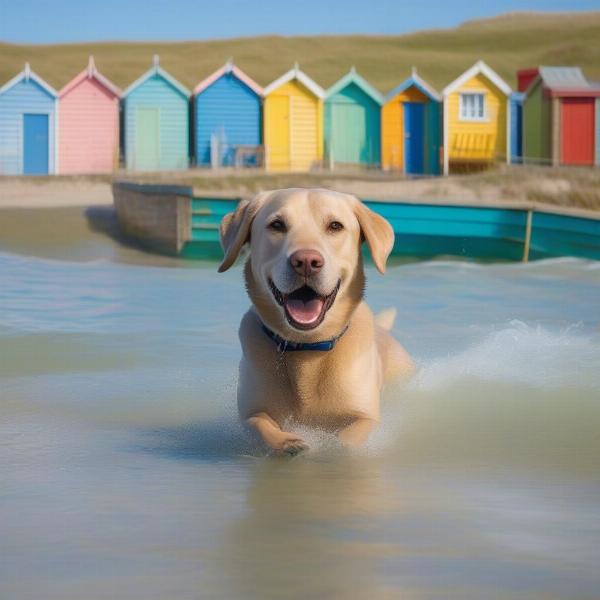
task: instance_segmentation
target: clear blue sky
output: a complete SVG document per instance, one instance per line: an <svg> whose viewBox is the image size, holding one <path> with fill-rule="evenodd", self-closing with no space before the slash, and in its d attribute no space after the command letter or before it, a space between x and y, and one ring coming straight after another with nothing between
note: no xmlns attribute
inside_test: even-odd
<svg viewBox="0 0 600 600"><path fill-rule="evenodd" d="M189 40L223 38L274 33L288 35L330 33L402 33L427 28L450 27L469 19L485 17L516 10L558 11L577 10L600 10L600 0L411 0L253 0L0 0L0 40L17 43L45 43L114 40Z"/></svg>

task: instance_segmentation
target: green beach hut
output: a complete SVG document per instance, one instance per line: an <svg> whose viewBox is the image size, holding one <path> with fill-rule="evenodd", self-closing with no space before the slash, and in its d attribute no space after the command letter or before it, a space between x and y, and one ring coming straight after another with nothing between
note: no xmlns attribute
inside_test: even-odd
<svg viewBox="0 0 600 600"><path fill-rule="evenodd" d="M189 165L189 105L190 91L160 67L158 56L154 56L153 67L126 89L123 94L123 105L125 128L125 160L127 169L145 171L186 169Z"/></svg>
<svg viewBox="0 0 600 600"><path fill-rule="evenodd" d="M350 72L336 83L326 92L325 101L324 133L325 139L325 155L331 169L337 164L344 164L368 166L379 166L381 157L380 151L381 143L381 107L384 99L380 93L355 71L354 66Z"/></svg>

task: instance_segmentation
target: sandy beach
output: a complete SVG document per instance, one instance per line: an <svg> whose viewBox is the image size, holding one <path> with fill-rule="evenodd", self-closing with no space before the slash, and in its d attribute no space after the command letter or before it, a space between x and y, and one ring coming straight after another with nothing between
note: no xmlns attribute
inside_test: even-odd
<svg viewBox="0 0 600 600"><path fill-rule="evenodd" d="M82 179L46 178L39 180L28 178L17 179L18 178L0 178L0 208L50 208L97 205L108 205L112 203L110 181L97 181Z"/></svg>
<svg viewBox="0 0 600 600"><path fill-rule="evenodd" d="M560 206L596 210L600 209L600 168L552 168L544 167L502 166L489 171L446 177L409 179L393 174L367 171L357 172L267 173L260 171L213 171L193 169L183 172L117 174L102 176L67 176L36 178L26 177L0 177L0 208L45 208L108 205L112 204L111 183L115 180L127 180L142 183L179 184L193 187L195 194L225 197L249 196L261 190L291 187L322 187L354 194L363 199L430 201L449 200L470 203L493 203L538 202Z"/></svg>

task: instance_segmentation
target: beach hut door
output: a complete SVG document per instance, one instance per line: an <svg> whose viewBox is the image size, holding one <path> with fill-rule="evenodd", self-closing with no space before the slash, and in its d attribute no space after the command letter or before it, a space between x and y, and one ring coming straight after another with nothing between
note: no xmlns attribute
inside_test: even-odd
<svg viewBox="0 0 600 600"><path fill-rule="evenodd" d="M27 175L41 175L48 174L49 168L49 127L47 114L24 114L23 129L23 172Z"/></svg>
<svg viewBox="0 0 600 600"><path fill-rule="evenodd" d="M404 145L405 153L405 172L408 174L420 174L424 172L424 103L406 102L404 105L404 129L405 141Z"/></svg>
<svg viewBox="0 0 600 600"><path fill-rule="evenodd" d="M564 98L561 103L560 121L561 125L561 163L576 165L594 165L594 99L588 98Z"/></svg>
<svg viewBox="0 0 600 600"><path fill-rule="evenodd" d="M136 151L137 161L136 168L142 170L157 170L160 166L160 109L153 107L138 107L136 113Z"/></svg>
<svg viewBox="0 0 600 600"><path fill-rule="evenodd" d="M332 107L332 146L331 151L334 161L342 163L358 164L362 162L369 162L369 154L366 138L366 112L364 106L342 103L335 103Z"/></svg>
<svg viewBox="0 0 600 600"><path fill-rule="evenodd" d="M270 109L271 113L268 125L271 129L268 142L270 144L267 150L270 156L269 161L271 167L278 169L287 169L291 168L292 162L291 117L291 98L286 95L275 95L270 98Z"/></svg>

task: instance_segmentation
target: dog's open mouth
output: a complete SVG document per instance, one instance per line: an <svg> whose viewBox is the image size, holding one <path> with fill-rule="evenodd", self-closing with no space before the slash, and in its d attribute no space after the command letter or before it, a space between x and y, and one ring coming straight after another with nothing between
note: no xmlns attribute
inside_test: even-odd
<svg viewBox="0 0 600 600"><path fill-rule="evenodd" d="M327 295L320 295L307 284L286 295L277 288L271 279L268 280L272 294L279 305L283 307L286 318L289 324L296 329L305 330L315 329L323 320L327 312L334 302L341 283L340 279L331 293Z"/></svg>

